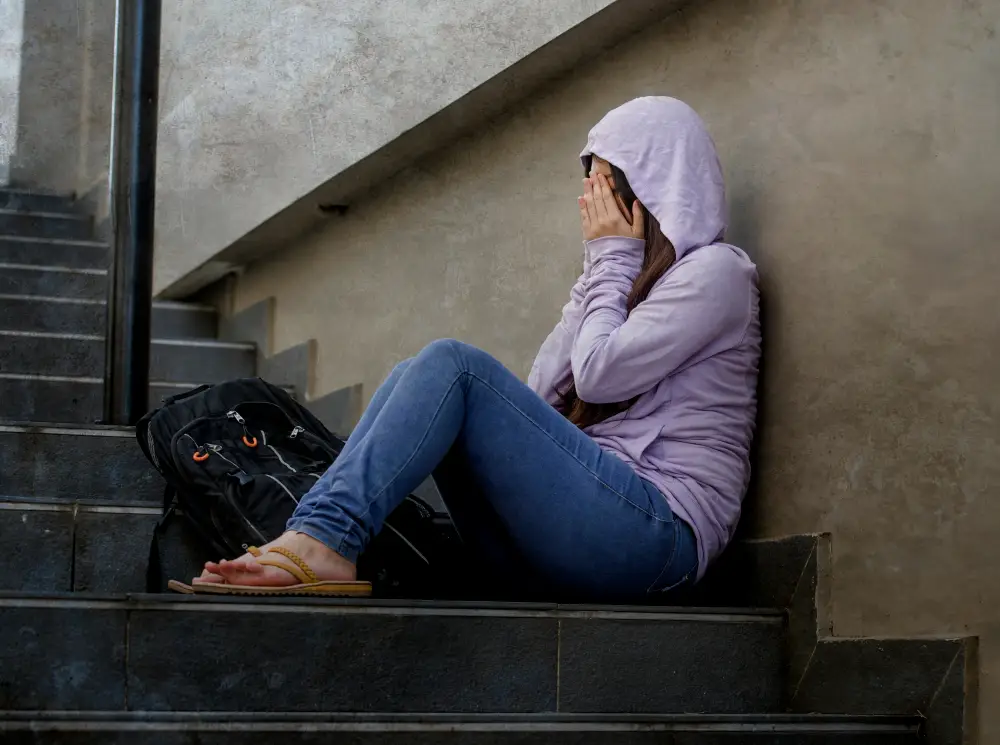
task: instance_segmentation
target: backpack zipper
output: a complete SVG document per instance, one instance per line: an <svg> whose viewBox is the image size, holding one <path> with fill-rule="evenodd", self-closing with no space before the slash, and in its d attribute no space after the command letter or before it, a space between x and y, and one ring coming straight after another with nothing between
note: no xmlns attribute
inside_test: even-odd
<svg viewBox="0 0 1000 745"><path fill-rule="evenodd" d="M219 444L209 443L205 445L205 447L236 468L241 472L245 473L245 470L240 466L222 454L222 448Z"/></svg>

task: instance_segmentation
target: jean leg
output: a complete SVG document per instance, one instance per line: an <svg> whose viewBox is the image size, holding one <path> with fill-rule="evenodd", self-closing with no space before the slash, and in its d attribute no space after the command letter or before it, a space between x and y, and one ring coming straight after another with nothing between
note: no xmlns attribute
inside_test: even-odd
<svg viewBox="0 0 1000 745"><path fill-rule="evenodd" d="M693 572L693 565L673 568L679 531L665 499L615 455L605 452L489 355L456 341L439 341L424 349L400 376L393 391L368 429L304 498L287 526L313 536L352 561L381 527L384 517L458 445L476 482L468 499L485 499L514 548L541 577L555 585L586 593L631 596L671 581L678 571L682 579Z"/></svg>

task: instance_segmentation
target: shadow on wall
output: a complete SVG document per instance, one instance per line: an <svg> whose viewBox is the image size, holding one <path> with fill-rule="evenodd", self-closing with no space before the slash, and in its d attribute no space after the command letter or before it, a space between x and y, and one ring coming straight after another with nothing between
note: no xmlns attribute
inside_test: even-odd
<svg viewBox="0 0 1000 745"><path fill-rule="evenodd" d="M82 195L104 186L107 177L113 85L113 64L115 4L112 0L47 0L40 2L25 0L21 41L16 140L9 168L10 182L22 187Z"/></svg>
<svg viewBox="0 0 1000 745"><path fill-rule="evenodd" d="M758 402L757 425L751 453L751 481L744 502L742 516L735 533L736 539L745 539L755 534L757 493L759 468L759 455L763 450L762 439L766 430L764 419L767 411L765 386L768 339L771 330L765 266L761 266L762 256L760 245L761 234L759 204L756 193L752 190L746 190L738 194L730 194L730 214L729 227L726 232L726 239L744 250L757 265L760 276L760 314L763 333L763 345L758 380Z"/></svg>

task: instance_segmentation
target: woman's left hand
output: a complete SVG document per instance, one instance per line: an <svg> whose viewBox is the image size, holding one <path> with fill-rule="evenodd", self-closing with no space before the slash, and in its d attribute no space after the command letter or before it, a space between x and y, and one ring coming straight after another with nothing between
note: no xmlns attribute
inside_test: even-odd
<svg viewBox="0 0 1000 745"><path fill-rule="evenodd" d="M632 217L631 224L622 212L606 177L602 174L584 179L585 194L577 199L580 209L584 240L588 241L604 237L616 236L643 239L644 235L643 218L639 201L635 200L632 206Z"/></svg>

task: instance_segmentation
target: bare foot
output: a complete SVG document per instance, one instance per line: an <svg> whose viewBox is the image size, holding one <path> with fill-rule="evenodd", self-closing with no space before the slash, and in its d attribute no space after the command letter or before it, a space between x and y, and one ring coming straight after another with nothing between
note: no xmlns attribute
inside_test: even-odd
<svg viewBox="0 0 1000 745"><path fill-rule="evenodd" d="M312 537L290 530L274 541L260 547L261 551L266 554L269 547L280 546L288 549L300 557L315 573L319 580L340 581L356 581L356 570L355 565ZM225 582L238 585L283 587L300 583L295 576L279 567L262 565L249 553L231 561L207 562L202 576L192 581L212 583ZM268 553L268 558L280 561L283 565L294 566L293 562L279 553Z"/></svg>

